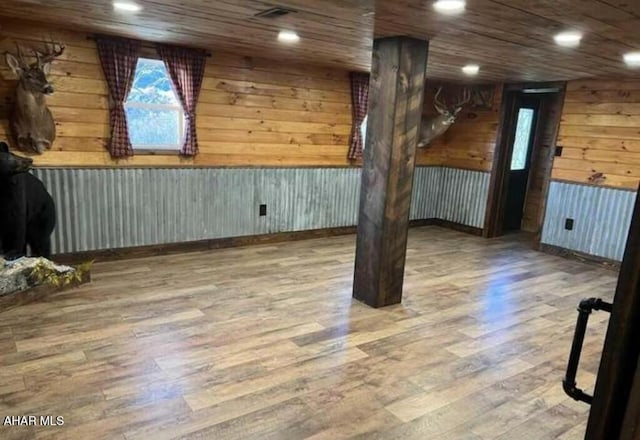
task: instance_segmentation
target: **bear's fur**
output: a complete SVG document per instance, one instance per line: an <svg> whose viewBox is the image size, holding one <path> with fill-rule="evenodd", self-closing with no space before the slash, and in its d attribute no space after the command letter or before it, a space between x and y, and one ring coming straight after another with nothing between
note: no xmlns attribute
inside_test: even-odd
<svg viewBox="0 0 640 440"><path fill-rule="evenodd" d="M4 255L8 259L14 259L26 255L28 245L33 256L49 258L51 251L51 241L50 236L56 224L55 203L40 180L28 172L32 164L32 160L12 154L6 142L0 142L0 255Z"/></svg>

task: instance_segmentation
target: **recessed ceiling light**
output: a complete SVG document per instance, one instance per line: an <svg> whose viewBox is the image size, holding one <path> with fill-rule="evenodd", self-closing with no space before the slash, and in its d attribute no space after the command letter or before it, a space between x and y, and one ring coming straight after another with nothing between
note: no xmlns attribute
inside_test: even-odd
<svg viewBox="0 0 640 440"><path fill-rule="evenodd" d="M477 75L479 72L480 68L478 65L470 64L470 65L463 66L461 70L467 75L471 75L469 76Z"/></svg>
<svg viewBox="0 0 640 440"><path fill-rule="evenodd" d="M438 12L445 14L457 14L462 12L465 10L466 0L437 0L433 5L434 9Z"/></svg>
<svg viewBox="0 0 640 440"><path fill-rule="evenodd" d="M579 32L573 31L568 32L563 32L558 34L554 36L554 40L558 45L566 47L576 47L579 45L583 35Z"/></svg>
<svg viewBox="0 0 640 440"><path fill-rule="evenodd" d="M636 52L631 52L624 54L623 58L626 64L631 67L640 67L640 51Z"/></svg>
<svg viewBox="0 0 640 440"><path fill-rule="evenodd" d="M129 12L138 12L142 9L141 6L131 2L113 2L113 5L116 10L119 10Z"/></svg>
<svg viewBox="0 0 640 440"><path fill-rule="evenodd" d="M278 40L281 42L290 43L294 43L299 41L300 39L299 35L296 32L288 30L283 30L279 32L278 36Z"/></svg>

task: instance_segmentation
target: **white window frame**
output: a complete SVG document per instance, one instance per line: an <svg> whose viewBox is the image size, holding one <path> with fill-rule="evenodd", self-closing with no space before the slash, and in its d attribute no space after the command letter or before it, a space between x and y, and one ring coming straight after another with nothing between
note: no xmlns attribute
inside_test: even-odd
<svg viewBox="0 0 640 440"><path fill-rule="evenodd" d="M152 152L156 151L165 152L179 152L182 148L185 138L185 125L186 123L183 106L178 102L177 104L158 104L131 102L125 102L125 111L129 108L137 108L155 110L177 110L178 124L178 144L151 144L137 145L132 142L132 147L135 152ZM140 59L165 63L161 59L142 57L137 57ZM172 80L167 71L171 83L173 92L177 99L179 98ZM136 63L136 71L137 69L137 61Z"/></svg>

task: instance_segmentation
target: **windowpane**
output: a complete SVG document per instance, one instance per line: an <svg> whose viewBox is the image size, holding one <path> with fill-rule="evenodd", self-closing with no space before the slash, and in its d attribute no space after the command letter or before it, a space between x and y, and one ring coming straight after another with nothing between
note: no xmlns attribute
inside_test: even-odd
<svg viewBox="0 0 640 440"><path fill-rule="evenodd" d="M179 122L182 117L181 111L174 109L156 109L133 107L127 107L126 111L127 113L129 133L132 145L143 148L151 146L161 148L163 147L174 148L181 143Z"/></svg>
<svg viewBox="0 0 640 440"><path fill-rule="evenodd" d="M172 83L163 61L150 59L140 58L137 63L136 71L133 84L127 100L128 103L133 102L140 103L180 105L174 91Z"/></svg>
<svg viewBox="0 0 640 440"><path fill-rule="evenodd" d="M534 114L534 110L527 108L520 108L518 115L511 165L511 170L522 170L526 168L527 157L532 129Z"/></svg>
<svg viewBox="0 0 640 440"><path fill-rule="evenodd" d="M368 115L366 115L361 125L361 133L363 144L363 150L364 150L366 143L366 136L368 119Z"/></svg>
<svg viewBox="0 0 640 440"><path fill-rule="evenodd" d="M178 150L183 142L184 122L183 112L174 90L173 85L163 61L140 58L137 64L134 81L125 106L129 131L130 140L134 148L140 148Z"/></svg>

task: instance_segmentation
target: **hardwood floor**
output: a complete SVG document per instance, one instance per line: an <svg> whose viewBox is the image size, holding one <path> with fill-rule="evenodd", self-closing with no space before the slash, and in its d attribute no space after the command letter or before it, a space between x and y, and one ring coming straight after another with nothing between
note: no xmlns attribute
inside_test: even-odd
<svg viewBox="0 0 640 440"><path fill-rule="evenodd" d="M614 272L534 251L514 239L489 240L437 227L422 227L410 231L403 304L375 310L351 299L355 236L350 236L95 264L92 284L51 296L48 300L0 313L0 416L39 415L64 416L63 427L0 426L1 439L323 439L582 439L589 406L568 399L560 388L580 298L596 295L611 300L617 279ZM592 316L577 384L592 391L608 315L599 311Z"/></svg>

